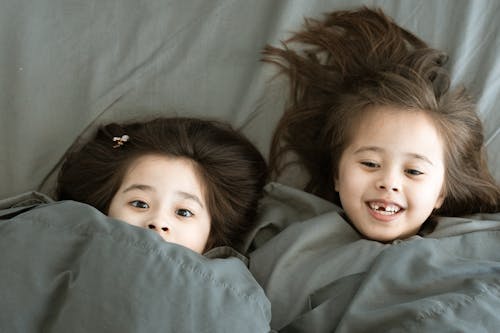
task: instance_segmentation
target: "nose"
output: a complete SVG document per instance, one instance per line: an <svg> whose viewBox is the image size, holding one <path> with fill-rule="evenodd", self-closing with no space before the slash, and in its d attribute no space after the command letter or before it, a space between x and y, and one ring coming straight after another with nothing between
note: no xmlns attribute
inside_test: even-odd
<svg viewBox="0 0 500 333"><path fill-rule="evenodd" d="M157 232L161 234L169 231L170 230L169 226L165 223L156 221L154 221L147 224L147 228L148 228Z"/></svg>
<svg viewBox="0 0 500 333"><path fill-rule="evenodd" d="M376 187L381 190L397 192L401 191L401 177L397 171L393 170L387 170L386 172L382 172L379 179L376 182Z"/></svg>

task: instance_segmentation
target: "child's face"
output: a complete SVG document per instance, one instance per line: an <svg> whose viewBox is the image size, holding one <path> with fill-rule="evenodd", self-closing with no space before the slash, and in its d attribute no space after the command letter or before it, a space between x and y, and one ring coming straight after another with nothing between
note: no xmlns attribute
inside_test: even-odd
<svg viewBox="0 0 500 333"><path fill-rule="evenodd" d="M431 119L423 112L413 112L385 106L371 110L362 116L359 126L355 127L351 142L343 153L340 160L338 177L335 182L335 190L339 192L341 202L346 214L357 229L368 238L379 241L388 241L406 238L417 233L419 229L435 208L439 208L443 202L444 168L444 148L443 143Z"/></svg>
<svg viewBox="0 0 500 333"><path fill-rule="evenodd" d="M136 226L150 229L158 233L166 241L182 245L189 248L198 253L202 253L207 242L211 226L211 221L208 209L203 194L203 187L190 161L180 158L173 158L157 155L147 155L139 158L133 162L127 171L120 187L111 202L108 215Z"/></svg>

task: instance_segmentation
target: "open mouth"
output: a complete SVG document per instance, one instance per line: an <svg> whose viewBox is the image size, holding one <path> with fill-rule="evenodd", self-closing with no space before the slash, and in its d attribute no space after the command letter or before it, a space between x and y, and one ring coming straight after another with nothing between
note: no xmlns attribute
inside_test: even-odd
<svg viewBox="0 0 500 333"><path fill-rule="evenodd" d="M399 205L390 203L378 202L372 201L374 202L368 202L368 205L370 209L378 213L379 214L388 216L397 214L397 213L401 211L402 209Z"/></svg>

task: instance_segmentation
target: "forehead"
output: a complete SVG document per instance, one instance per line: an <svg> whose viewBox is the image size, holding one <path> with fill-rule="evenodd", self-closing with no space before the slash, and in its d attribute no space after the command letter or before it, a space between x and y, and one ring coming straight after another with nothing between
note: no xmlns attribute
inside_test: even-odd
<svg viewBox="0 0 500 333"><path fill-rule="evenodd" d="M444 150L443 141L431 116L426 112L422 110L409 110L386 106L379 106L366 109L353 125L350 130L350 139L348 145L353 148L367 145L372 146L380 146L385 149L391 151L422 154L423 155L431 155L435 158L443 158Z"/></svg>
<svg viewBox="0 0 500 333"><path fill-rule="evenodd" d="M166 169L185 168L190 170L193 169L192 163L190 159L179 157L173 157L165 155L155 154L146 154L133 158L129 164L126 173L130 174L146 169Z"/></svg>
<svg viewBox="0 0 500 333"><path fill-rule="evenodd" d="M165 156L167 155L150 154L138 157L131 161L126 170L122 183L122 185L129 183L143 183L149 185L153 185L156 187L183 187L197 192L204 193L205 183L199 173L195 162L187 158Z"/></svg>

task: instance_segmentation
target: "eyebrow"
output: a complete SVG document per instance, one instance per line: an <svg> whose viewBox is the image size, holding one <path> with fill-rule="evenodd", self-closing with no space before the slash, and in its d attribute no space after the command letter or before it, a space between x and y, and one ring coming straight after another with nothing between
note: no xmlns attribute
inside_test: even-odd
<svg viewBox="0 0 500 333"><path fill-rule="evenodd" d="M382 152L385 150L381 148L376 146L363 146L355 151L354 154L358 154L366 151L381 152ZM430 165L434 165L426 156L414 153L406 153L406 155L423 161L429 163Z"/></svg>
<svg viewBox="0 0 500 333"><path fill-rule="evenodd" d="M123 189L123 193L129 192L135 190L139 190L149 192L156 192L155 188L149 185L141 184L133 184L129 186L124 190ZM203 209L204 207L199 197L193 194L183 191L175 191L175 194L182 198L182 199L186 199L194 201L199 204Z"/></svg>

